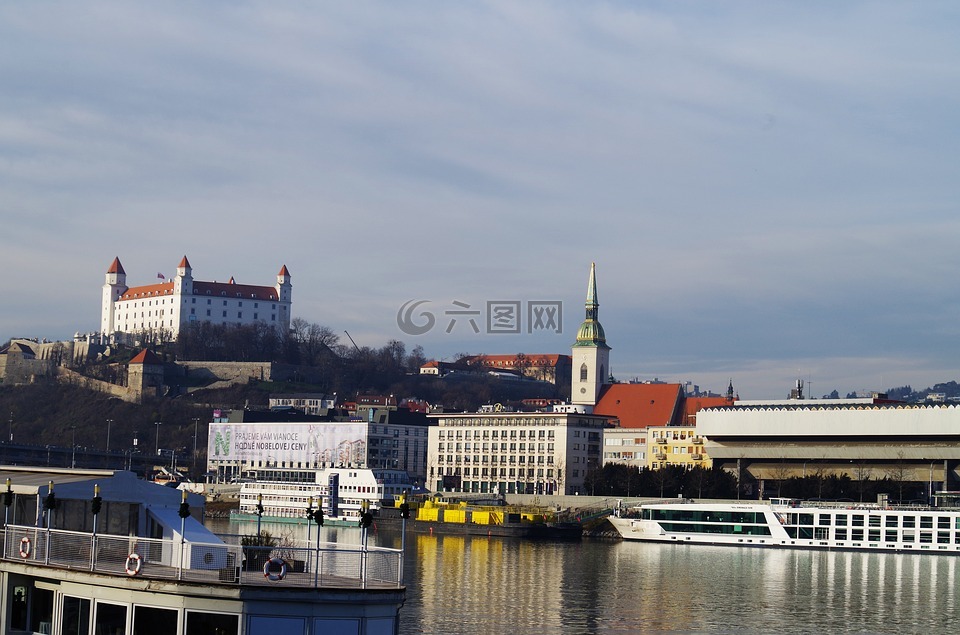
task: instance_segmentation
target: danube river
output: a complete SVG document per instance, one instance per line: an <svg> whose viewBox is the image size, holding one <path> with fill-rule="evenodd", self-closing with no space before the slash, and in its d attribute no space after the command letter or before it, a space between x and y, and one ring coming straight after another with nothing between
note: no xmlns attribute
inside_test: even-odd
<svg viewBox="0 0 960 635"><path fill-rule="evenodd" d="M957 592L958 565L956 556L808 551L587 541L559 544L495 538L422 535L407 532L404 580L407 586L407 601L401 612L400 635L424 633L443 635L498 633L512 635L531 633L694 633L713 632L768 633L938 633L952 631L960 621ZM360 531L352 528L323 528L325 540L359 543ZM372 531L370 540L381 546L400 548L400 532ZM305 534L306 528L264 524L271 532ZM234 533L253 533L250 523L229 526Z"/></svg>

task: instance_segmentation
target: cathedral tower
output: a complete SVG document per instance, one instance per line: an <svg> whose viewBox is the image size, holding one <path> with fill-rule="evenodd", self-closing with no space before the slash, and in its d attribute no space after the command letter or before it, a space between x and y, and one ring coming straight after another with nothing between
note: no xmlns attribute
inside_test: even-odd
<svg viewBox="0 0 960 635"><path fill-rule="evenodd" d="M609 374L609 354L610 348L606 343L604 331L598 320L598 308L595 263L591 263L585 310L585 319L579 328L576 340L572 347L572 371L571 404L593 407L597 402L601 388Z"/></svg>

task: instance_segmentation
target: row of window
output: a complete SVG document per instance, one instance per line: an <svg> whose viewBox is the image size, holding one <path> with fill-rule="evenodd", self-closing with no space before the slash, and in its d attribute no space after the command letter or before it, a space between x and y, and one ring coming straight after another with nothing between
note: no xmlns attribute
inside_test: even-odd
<svg viewBox="0 0 960 635"><path fill-rule="evenodd" d="M446 456L446 462L460 464L479 463L488 464L486 463L517 464L522 464L527 463L526 456L499 456L499 462L497 456L478 456L466 457L459 455L448 454L444 455L437 455L437 463L444 463L444 456ZM553 455L544 457L541 455L536 457L536 463L553 465L554 461ZM573 463L579 463L582 457L574 456L570 458ZM534 457L530 457L529 463L534 464ZM587 462L585 457L583 462Z"/></svg>
<svg viewBox="0 0 960 635"><path fill-rule="evenodd" d="M950 529L953 523L955 529L960 529L960 516L952 520L950 516L921 515L917 516L903 516L892 514L883 515L873 514L839 514L818 514L817 524L821 526L828 526L832 524L839 526L848 526L859 527L863 526L897 528L895 527L912 528L917 527L931 529L935 526L939 529ZM814 526L814 513L788 513L786 517L786 525Z"/></svg>
<svg viewBox="0 0 960 635"><path fill-rule="evenodd" d="M436 469L436 474L443 475L444 473L448 476L470 476L479 477L479 476L495 478L499 476L500 479L517 477L521 478L526 477L540 477L553 478L555 471L551 468L499 468L499 475L497 468L462 468L455 468L447 467L445 473L443 468L441 467ZM574 470L573 475L578 477L578 472ZM431 478L434 474L434 470L431 468Z"/></svg>
<svg viewBox="0 0 960 635"><path fill-rule="evenodd" d="M240 633L240 616L236 614L212 613L190 610L184 611L184 625L179 628L180 614L179 610L149 606L117 604L86 598L63 595L59 618L59 628L54 629L54 605L57 598L53 590L24 586L15 586L10 599L11 631L48 633L52 632L71 633L122 633L131 632L141 635L166 635L170 633L181 632L187 635L205 635L212 633L227 635Z"/></svg>
<svg viewBox="0 0 960 635"><path fill-rule="evenodd" d="M481 430L474 430L471 437L471 431L455 430L446 430L440 429L437 436L441 440L458 440L473 439L477 440L482 439L527 439L529 434L529 439L555 439L555 430L519 430L513 429L509 430L509 438L506 430L483 430L481 435ZM577 433L576 437L581 436Z"/></svg>
<svg viewBox="0 0 960 635"><path fill-rule="evenodd" d="M447 451L468 452L498 452L498 447L495 442L492 446L487 443L482 444L478 443L473 446L469 442L465 443L446 443L440 442L437 449L441 452ZM499 452L526 452L543 451L554 452L554 443L540 443L536 445L532 443L528 446L523 442L519 443L519 450L516 442L510 443L508 448L508 444L505 442L499 445ZM574 450L579 450L579 444L577 444Z"/></svg>
<svg viewBox="0 0 960 635"><path fill-rule="evenodd" d="M482 426L486 427L505 426L551 426L564 425L570 428L578 427L583 428L603 428L606 424L606 418L600 417L591 419L581 418L567 420L566 416L559 417L508 417L500 418L496 417L482 418L447 418L439 420L439 425L446 428L455 427ZM575 436L587 435L588 431L574 430Z"/></svg>

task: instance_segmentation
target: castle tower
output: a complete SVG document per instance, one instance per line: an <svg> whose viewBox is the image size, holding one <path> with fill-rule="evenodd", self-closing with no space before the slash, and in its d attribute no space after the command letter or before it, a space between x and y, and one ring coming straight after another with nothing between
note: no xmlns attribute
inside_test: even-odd
<svg viewBox="0 0 960 635"><path fill-rule="evenodd" d="M101 325L101 335L108 337L117 330L115 311L115 303L127 289L126 282L126 275L119 258L115 257L108 269L105 278L105 283L102 288Z"/></svg>
<svg viewBox="0 0 960 635"><path fill-rule="evenodd" d="M177 267L177 273L174 282L174 296L189 295L193 294L193 289L192 268L185 254Z"/></svg>
<svg viewBox="0 0 960 635"><path fill-rule="evenodd" d="M282 265L281 269L277 275L277 283L276 288L278 295L280 315L278 316L281 324L285 330L289 328L291 317L290 312L290 308L292 304L292 289L291 276L286 265Z"/></svg>
<svg viewBox="0 0 960 635"><path fill-rule="evenodd" d="M598 308L595 263L591 263L585 310L585 318L578 331L576 340L572 347L572 369L571 404L593 407L596 403L601 389L609 373L609 354L610 348L606 343L604 331L598 320Z"/></svg>

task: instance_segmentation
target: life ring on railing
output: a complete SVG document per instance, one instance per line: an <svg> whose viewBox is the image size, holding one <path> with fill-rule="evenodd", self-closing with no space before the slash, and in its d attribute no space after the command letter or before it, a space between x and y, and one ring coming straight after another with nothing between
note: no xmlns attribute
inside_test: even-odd
<svg viewBox="0 0 960 635"><path fill-rule="evenodd" d="M125 571L130 576L135 576L140 572L142 564L140 555L134 552L129 555L128 556L125 563Z"/></svg>
<svg viewBox="0 0 960 635"><path fill-rule="evenodd" d="M272 581L280 581L284 579L287 573L287 564L283 559L275 557L266 562L263 568L264 577ZM277 566L279 566L279 571L272 569Z"/></svg>
<svg viewBox="0 0 960 635"><path fill-rule="evenodd" d="M19 554L23 558L28 558L31 553L31 540L27 537L23 537L20 542Z"/></svg>

